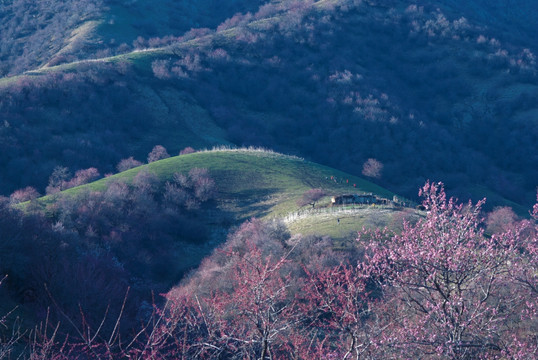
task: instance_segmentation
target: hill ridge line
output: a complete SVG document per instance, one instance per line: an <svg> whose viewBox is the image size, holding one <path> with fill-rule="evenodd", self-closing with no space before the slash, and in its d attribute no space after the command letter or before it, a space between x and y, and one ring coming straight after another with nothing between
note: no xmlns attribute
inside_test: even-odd
<svg viewBox="0 0 538 360"><path fill-rule="evenodd" d="M26 75L42 75L54 71L60 71L80 64L99 63L109 63L140 54L162 53L171 55L182 56L176 52L186 49L192 46L205 45L204 43L213 39L218 36L225 36L233 33L243 26L237 26L218 31L215 29L212 33L191 39L180 41L174 44L161 47L138 49L125 53L98 58L81 59L70 62L52 66L45 65L39 68L25 71L21 74L0 78L0 87L4 81L9 83L9 80ZM320 0L311 4L311 8L319 10L330 8L338 4L341 0ZM277 21L281 18L281 14L278 16L272 16L265 18L253 20L244 26L245 27L256 30L256 25L264 23Z"/></svg>

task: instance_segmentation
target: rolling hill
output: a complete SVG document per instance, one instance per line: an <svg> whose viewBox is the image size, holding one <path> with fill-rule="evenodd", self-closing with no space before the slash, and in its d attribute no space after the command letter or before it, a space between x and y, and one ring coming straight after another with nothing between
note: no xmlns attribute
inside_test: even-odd
<svg viewBox="0 0 538 360"><path fill-rule="evenodd" d="M27 184L43 190L54 167L60 165L75 170L96 165L103 174L113 172L113 164L131 155L141 160L155 144L162 144L173 153L187 146L202 148L222 144L262 146L293 154L358 175L365 160L375 158L385 166L378 184L409 197L415 197L416 190L426 179L443 180L451 194L476 200L486 194L495 194L493 206L507 204L527 208L534 198L537 163L535 145L538 139L535 98L538 91L535 56L527 34L511 44L511 37L502 38L504 26L516 16L478 17L476 7L459 7L450 2L438 7L434 1L415 4L341 1L271 2L250 13L237 14L213 29L196 29L178 36L152 38L141 26L137 48L91 60L61 62L0 80L3 101L0 105L4 125L0 130L2 150L0 188L6 194ZM125 11L120 3L107 7L108 16L116 16L121 32L132 34L133 27L120 25L131 22L147 3L138 2ZM236 3L241 11L253 10L242 2Z"/></svg>
<svg viewBox="0 0 538 360"><path fill-rule="evenodd" d="M226 240L230 231L251 218L259 218L270 223L276 232L317 243L329 235L334 249L352 251L357 233L363 226L372 227L383 225L399 226L404 218L412 219L415 210L383 205L359 205L352 207L330 207L330 196L365 192L392 199L393 193L363 179L296 157L259 149L215 149L168 158L137 167L90 183L30 201L17 206L23 213L4 203L0 203L0 232L4 239L0 244L0 272L10 275L5 286L6 304L21 304L18 314L31 324L51 304L50 299L61 299L60 307L71 316L77 316L78 300L83 308L91 310L92 322L102 315L108 305L101 301L104 291L112 305L122 301L128 286L131 290L128 311L134 313L152 292L166 292ZM314 188L323 189L325 196L316 201L315 205L298 206L297 202L305 192ZM214 184L214 191L199 193L200 184ZM58 320L62 318L62 313L54 313ZM136 321L134 314L129 321Z"/></svg>
<svg viewBox="0 0 538 360"><path fill-rule="evenodd" d="M217 194L211 207L227 215L222 219L211 219L217 223L238 224L253 217L269 220L290 218L301 212L305 215L309 215L308 207L304 209L296 203L306 191L315 188L323 189L326 195L319 203L316 209L330 207L330 197L350 193L371 193L383 198L393 200L393 193L366 180L346 173L293 156L280 154L269 150L253 148L248 149L217 148L160 160L119 173L88 184L65 190L59 193L36 199L34 206L44 209L67 197L80 197L89 192L105 192L111 184L119 182L132 183L134 178L142 172L148 172L155 175L161 184L172 180L175 173L187 173L194 168L203 168L208 170L211 177L217 185ZM356 231L362 224L356 223Z"/></svg>
<svg viewBox="0 0 538 360"><path fill-rule="evenodd" d="M348 247L363 226L372 227L387 225L399 226L405 216L412 216L413 211L399 207L375 205L362 205L342 207L331 207L331 197L346 194L372 193L381 198L392 199L395 194L368 181L337 170L298 158L260 149L216 149L168 158L122 172L91 183L66 190L56 194L43 197L21 205L26 211L43 213L53 223L58 223L67 230L76 232L83 237L94 234L87 239L103 246L111 241L112 233L117 233L118 238L129 238L130 229L153 229L164 218L170 217L170 223L164 222L162 232L158 230L156 235L142 231L142 245L137 251L148 251L149 261L158 261L155 254L151 254L153 245L147 248L146 238L161 238L162 246L168 248L167 256L174 262L174 270L166 269L167 275L158 274L174 284L185 271L195 266L218 244L224 241L229 229L251 218L258 218L268 221L279 221L294 234L329 236L337 241L337 247ZM206 169L216 185L216 192L211 200L188 210L177 210L185 206L173 207L168 200L169 184L173 185L178 173L188 175L192 169ZM152 177L154 191L149 194L152 200L141 200L148 211L138 219L136 210L137 198L144 198L145 186L139 186L140 179ZM138 225L128 225L130 220L113 220L118 216L105 209L109 206L123 208L117 196L127 199L131 205L126 208ZM325 195L313 205L299 206L298 202L307 190L322 189ZM118 185L134 188L133 199L127 195L114 195ZM120 241L113 251L124 252ZM180 224L175 226L169 225L175 222ZM94 220L105 216L104 220ZM155 217L148 213L154 211Z"/></svg>

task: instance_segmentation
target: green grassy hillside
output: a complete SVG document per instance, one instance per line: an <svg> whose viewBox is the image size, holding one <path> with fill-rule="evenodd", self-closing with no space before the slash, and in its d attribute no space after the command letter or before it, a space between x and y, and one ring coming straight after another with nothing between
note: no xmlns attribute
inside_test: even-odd
<svg viewBox="0 0 538 360"><path fill-rule="evenodd" d="M43 214L52 231L59 234L72 234L81 241L73 246L109 254L143 284L136 289L141 292L153 287L163 290L175 284L190 270L198 266L203 259L225 240L231 229L254 217L269 221L279 221L275 225L282 229L286 228L293 235L331 236L337 249L350 249L358 231L363 227L390 225L407 211L391 206L357 205L354 210L330 206L332 196L341 194L372 193L380 197L392 199L393 193L361 178L296 157L264 150L250 149L218 149L177 156L157 161L20 205L28 213L37 212ZM216 191L208 201L201 201L197 207L189 207L187 202L172 202L170 187L177 186L175 194L184 191L195 193L194 187L178 180L177 172L191 179L194 168L207 169L207 174L215 183ZM296 203L307 190L322 188L326 195L312 205L300 206ZM142 183L143 179L153 179Z"/></svg>
<svg viewBox="0 0 538 360"><path fill-rule="evenodd" d="M365 192L374 194L384 198L392 199L393 193L361 178L324 166L295 157L258 149L217 149L173 157L148 164L81 186L66 190L58 194L38 199L38 204L45 207L65 196L77 196L88 191L104 191L109 183L121 180L129 182L141 171L148 171L155 174L164 182L172 179L174 172L186 173L193 168L206 168L217 185L218 193L213 206L221 213L230 217L233 223L238 223L253 217L268 219L285 219L294 233L315 234L331 235L340 238L347 237L349 232L358 230L365 222L362 220L353 225L349 219L364 219L364 213L358 211L354 214L345 214L348 231L344 234L325 223L301 225L305 217L314 216L320 211L330 208L330 197L334 195ZM322 188L327 195L319 201L313 210L310 206L300 207L296 204L304 192L313 188ZM326 215L336 220L337 212ZM302 220L296 223L294 219L298 215ZM369 214L373 214L375 207L370 207ZM391 212L385 209L381 214L387 214Z"/></svg>

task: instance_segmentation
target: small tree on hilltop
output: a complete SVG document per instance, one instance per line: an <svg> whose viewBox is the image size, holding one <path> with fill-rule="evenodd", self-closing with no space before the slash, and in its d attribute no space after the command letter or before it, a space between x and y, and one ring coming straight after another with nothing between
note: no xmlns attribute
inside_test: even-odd
<svg viewBox="0 0 538 360"><path fill-rule="evenodd" d="M326 195L323 189L319 188L315 189L311 189L304 192L301 198L297 201L297 205L301 207L308 205L312 205L312 208L314 208L317 201L324 197Z"/></svg>
<svg viewBox="0 0 538 360"><path fill-rule="evenodd" d="M193 148L191 147L187 147L185 148L184 149L180 151L179 155L184 155L194 153L197 151Z"/></svg>
<svg viewBox="0 0 538 360"><path fill-rule="evenodd" d="M56 166L54 169L52 174L49 178L49 183L46 189L46 194L53 194L63 190L63 186L71 177L68 167Z"/></svg>
<svg viewBox="0 0 538 360"><path fill-rule="evenodd" d="M131 155L131 157L124 159L123 159L118 163L116 169L117 167L118 172L122 172L142 165L142 162L135 160Z"/></svg>
<svg viewBox="0 0 538 360"><path fill-rule="evenodd" d="M148 155L148 163L151 163L162 159L169 158L170 156L162 145L156 145Z"/></svg>
<svg viewBox="0 0 538 360"><path fill-rule="evenodd" d="M64 182L63 187L65 189L86 184L96 179L100 176L99 172L96 168L92 167L87 169L83 169L76 171L75 176L71 180Z"/></svg>

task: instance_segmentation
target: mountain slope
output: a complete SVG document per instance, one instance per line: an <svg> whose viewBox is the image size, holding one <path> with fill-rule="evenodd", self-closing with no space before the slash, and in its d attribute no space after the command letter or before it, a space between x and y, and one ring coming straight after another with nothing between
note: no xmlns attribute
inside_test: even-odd
<svg viewBox="0 0 538 360"><path fill-rule="evenodd" d="M159 46L89 62L71 63L32 72L29 77L3 81L5 91L12 100L1 106L9 125L2 129L4 150L3 168L27 172L26 176L2 179L4 191L13 191L29 174L29 163L35 164L32 172L33 184L42 189L54 165L64 165L75 169L94 165L109 173L111 164L131 154L140 159L158 142L177 151L186 146L201 146L186 142L190 137L179 138L186 121L165 120L181 116L175 108L164 108L156 95L143 96L144 102L133 103L141 94L160 93L164 87L177 99L184 94L222 130L212 143L202 142L202 146L224 143L266 146L282 152L291 153L357 174L369 158L375 158L385 165L379 183L409 197L415 197L416 189L427 179L443 180L452 194L465 198L481 196L476 190L482 188L499 195L500 205L507 200L520 204L529 204L534 197L538 165L535 145L538 140L536 97L538 86L535 57L532 50L497 39L495 24L472 23L454 6L435 7L435 1L413 6L405 2L361 2L345 1L291 2L272 2L254 14L237 15L214 30L196 30L177 38L164 38L151 42ZM23 136L56 144L56 137L69 138L73 124L66 124L68 115L76 124L76 132L93 150L82 152L80 144L65 143L46 154L23 146ZM42 126L42 138L30 135L34 125L29 119ZM76 90L56 95L59 88L71 86ZM74 99L72 94L79 92L93 96ZM74 109L90 107L82 116ZM90 152L93 162L81 156ZM112 94L103 89L114 85ZM144 40L140 46L150 46L149 40ZM177 138L166 136L169 132L177 134ZM107 155L99 150L108 147Z"/></svg>
<svg viewBox="0 0 538 360"><path fill-rule="evenodd" d="M239 12L255 11L264 1L229 0L224 2L212 0L194 1L190 0L174 1L167 0L151 1L81 0L34 2L22 0L5 0L0 3L0 75L13 75L37 68L89 58L97 58L131 49L137 38L155 39L167 36L179 36L192 28L215 27L226 19Z"/></svg>
<svg viewBox="0 0 538 360"><path fill-rule="evenodd" d="M17 206L25 212L19 212L2 199L0 203L0 272L10 276L7 284L8 298L23 305L20 310L27 312L25 318L30 320L51 305L49 298L62 299L61 309L74 317L78 316L78 300L84 309L90 309L92 321L99 321L107 305L101 301L104 292L113 304L121 303L127 287L131 288L128 307L133 322L143 300L151 301L148 297L151 292L161 293L167 291L226 239L230 230L253 217L266 219L277 232L290 236L289 226L294 235L303 234L312 242L318 242L322 236L332 235L336 241L333 246L349 250L358 230L364 225L370 226L401 221L407 213L398 207L365 205L352 209L329 207L331 195L372 192L379 196L392 198L392 193L365 180L295 157L254 149L204 151L161 160ZM296 205L304 192L313 188L322 188L326 194L314 207ZM332 227L326 222L302 227L301 220L318 216L333 218ZM343 219L340 225L337 220L340 215ZM375 217L377 223L367 222Z"/></svg>
<svg viewBox="0 0 538 360"><path fill-rule="evenodd" d="M7 0L0 2L0 76L11 74L19 74L27 70L44 65L63 52L69 52L80 57L80 51L84 52L92 37L90 33L95 29L103 13L101 0L40 1L36 2L21 0Z"/></svg>

